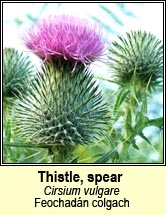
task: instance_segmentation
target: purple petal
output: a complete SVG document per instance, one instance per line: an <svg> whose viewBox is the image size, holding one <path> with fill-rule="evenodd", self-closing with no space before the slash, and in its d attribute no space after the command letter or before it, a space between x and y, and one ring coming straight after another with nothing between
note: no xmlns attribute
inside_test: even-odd
<svg viewBox="0 0 166 215"><path fill-rule="evenodd" d="M40 20L37 24L27 31L23 38L22 38L27 48L34 52L37 55L43 59L54 59L58 58L71 59L77 62L81 62L85 64L89 64L92 61L100 58L102 54L105 49L105 44L102 38L102 33L100 27L95 23L91 23L87 20L78 18L73 16L62 15L60 16L51 16L47 19Z"/></svg>

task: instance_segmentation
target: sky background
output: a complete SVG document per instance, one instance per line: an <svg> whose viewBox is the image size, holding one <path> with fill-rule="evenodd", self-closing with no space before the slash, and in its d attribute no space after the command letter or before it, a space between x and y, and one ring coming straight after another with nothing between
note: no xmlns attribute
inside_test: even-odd
<svg viewBox="0 0 166 215"><path fill-rule="evenodd" d="M125 3L125 9L131 13L131 12L136 16L127 16L122 13L118 6L119 3L102 3L105 7L112 11L123 24L124 25L120 25L116 22L106 13L102 10L97 3L63 3L59 4L55 3L47 3L45 7L43 3L3 3L4 39L4 46L14 46L18 48L22 45L19 37L22 32L26 29L32 24L27 16L35 18L46 17L51 14L70 14L79 16L84 17L96 17L104 23L108 25L113 29L119 34L122 34L127 31L134 30L145 30L150 32L156 35L161 40L163 36L163 3ZM112 40L116 38L116 34L109 39ZM19 21L23 24L18 25Z"/></svg>

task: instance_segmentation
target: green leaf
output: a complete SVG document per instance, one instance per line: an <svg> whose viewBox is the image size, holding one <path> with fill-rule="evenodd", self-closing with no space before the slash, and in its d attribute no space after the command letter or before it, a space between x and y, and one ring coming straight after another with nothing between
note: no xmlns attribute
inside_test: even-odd
<svg viewBox="0 0 166 215"><path fill-rule="evenodd" d="M144 96L144 97L141 108L141 112L143 113L147 113L147 96Z"/></svg>
<svg viewBox="0 0 166 215"><path fill-rule="evenodd" d="M111 157L117 152L115 148L114 150L112 150L105 154L100 158L96 161L93 163L105 163L109 160L110 160Z"/></svg>
<svg viewBox="0 0 166 215"><path fill-rule="evenodd" d="M146 126L147 128L147 125L149 121L148 117L147 117L141 112L137 112L136 115L136 122L135 129L136 129L138 133L144 129Z"/></svg>
<svg viewBox="0 0 166 215"><path fill-rule="evenodd" d="M138 151L139 149L139 148L134 141L132 144L133 148L137 149Z"/></svg>
<svg viewBox="0 0 166 215"><path fill-rule="evenodd" d="M125 121L125 126L127 134L129 137L131 135L131 131L133 131L132 124L132 114L130 108L128 108Z"/></svg>
<svg viewBox="0 0 166 215"><path fill-rule="evenodd" d="M122 103L128 94L129 92L130 91L126 89L125 91L123 88L122 88L119 93L117 97L116 103L115 103L113 111L116 113L116 112L119 108Z"/></svg>
<svg viewBox="0 0 166 215"><path fill-rule="evenodd" d="M148 121L148 125L151 126L155 126L161 128L163 124L163 117L160 117L156 119L152 119Z"/></svg>
<svg viewBox="0 0 166 215"><path fill-rule="evenodd" d="M152 145L152 144L146 136L141 132L139 134L140 138L141 137L147 142L151 145Z"/></svg>
<svg viewBox="0 0 166 215"><path fill-rule="evenodd" d="M148 119L148 117L144 116L140 111L139 113L139 119L135 127L135 128L138 132L138 133L144 129L146 127L153 126L157 126L155 127L161 128L163 125L163 117L161 117L154 119Z"/></svg>

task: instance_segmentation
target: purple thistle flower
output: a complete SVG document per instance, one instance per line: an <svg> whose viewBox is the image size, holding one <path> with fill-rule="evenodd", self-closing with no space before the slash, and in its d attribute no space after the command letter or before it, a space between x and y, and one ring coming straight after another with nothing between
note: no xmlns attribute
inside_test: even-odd
<svg viewBox="0 0 166 215"><path fill-rule="evenodd" d="M100 28L97 23L89 23L88 20L78 18L78 17L63 15L58 16L50 16L48 20L44 19L40 21L34 26L26 32L28 33L23 36L23 40L27 48L34 52L37 55L44 60L48 60L52 59L63 58L66 60L72 60L76 63L81 62L86 65L95 60L99 59L103 53L105 49L105 43L102 38L102 33Z"/></svg>

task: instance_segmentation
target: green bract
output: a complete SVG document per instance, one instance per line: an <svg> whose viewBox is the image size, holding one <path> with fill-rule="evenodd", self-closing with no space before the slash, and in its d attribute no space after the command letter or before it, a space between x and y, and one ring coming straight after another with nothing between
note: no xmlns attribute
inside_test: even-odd
<svg viewBox="0 0 166 215"><path fill-rule="evenodd" d="M16 107L16 119L19 130L19 135L23 138L25 138L33 143L51 145L71 145L88 143L90 141L98 134L102 132L103 125L105 124L106 114L106 107L103 103L101 94L98 90L95 81L93 81L93 76L86 70L84 70L83 64L77 65L74 73L71 73L72 66L70 61L65 61L58 64L57 61L46 62L42 69L37 75L34 82L29 83L27 89L27 95L21 94L20 92L20 98Z"/></svg>
<svg viewBox="0 0 166 215"><path fill-rule="evenodd" d="M148 87L146 86L152 87L158 84L162 80L163 70L163 47L160 40L156 39L156 37L150 33L138 31L136 32L126 33L126 38L119 35L119 42L114 42L109 50L110 52L109 58L110 60L109 64L111 69L115 72L114 76L117 83L122 84L129 84L132 79L134 74L136 79L137 84L143 87Z"/></svg>
<svg viewBox="0 0 166 215"><path fill-rule="evenodd" d="M26 57L22 54L24 53L19 53L18 50L13 49L15 48L5 48L3 51L3 96L6 97L14 97L14 94L17 94L18 90L22 92L24 91L24 89L23 82L24 82L26 78L30 77L30 75L32 71L32 66L29 57Z"/></svg>

